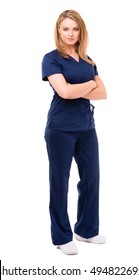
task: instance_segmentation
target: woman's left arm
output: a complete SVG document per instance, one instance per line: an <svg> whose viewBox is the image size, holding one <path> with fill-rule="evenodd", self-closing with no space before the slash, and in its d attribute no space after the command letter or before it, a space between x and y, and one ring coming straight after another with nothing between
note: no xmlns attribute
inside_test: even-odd
<svg viewBox="0 0 139 280"><path fill-rule="evenodd" d="M106 99L107 97L107 95L105 87L101 79L97 74L95 77L96 87L83 97L83 98L91 100L97 100Z"/></svg>

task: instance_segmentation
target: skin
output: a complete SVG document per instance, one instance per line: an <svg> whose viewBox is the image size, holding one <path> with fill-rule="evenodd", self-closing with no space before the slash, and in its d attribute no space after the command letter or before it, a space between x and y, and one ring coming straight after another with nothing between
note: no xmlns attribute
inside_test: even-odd
<svg viewBox="0 0 139 280"><path fill-rule="evenodd" d="M83 98L87 99L92 100L106 99L106 92L105 87L100 77L99 76L95 76L95 80L91 80L87 82L79 84L71 84L67 83L63 75L61 74L55 74L48 77L48 78L51 84L56 91L59 95L61 97L65 99L72 99ZM78 42L80 37L80 33L78 25L75 21L69 18L65 18L61 23L59 29L59 33L63 42L64 42L66 53L71 56L78 62L79 62L79 55L76 53L75 48L76 43Z"/></svg>

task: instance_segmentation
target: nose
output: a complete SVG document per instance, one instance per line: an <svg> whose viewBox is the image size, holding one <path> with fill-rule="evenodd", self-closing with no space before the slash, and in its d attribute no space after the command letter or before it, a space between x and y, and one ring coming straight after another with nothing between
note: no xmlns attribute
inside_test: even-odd
<svg viewBox="0 0 139 280"><path fill-rule="evenodd" d="M69 30L68 34L70 37L73 36L73 31L71 30Z"/></svg>

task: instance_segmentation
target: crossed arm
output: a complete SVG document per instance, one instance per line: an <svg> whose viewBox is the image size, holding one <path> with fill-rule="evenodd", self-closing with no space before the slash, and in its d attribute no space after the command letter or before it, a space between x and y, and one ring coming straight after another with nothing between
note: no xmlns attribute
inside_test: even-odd
<svg viewBox="0 0 139 280"><path fill-rule="evenodd" d="M65 99L72 99L83 98L91 100L95 100L106 99L107 96L105 87L100 77L99 76L95 76L95 80L91 80L87 82L78 84L71 84L67 83L63 75L61 74L56 74L49 76L48 79L50 83L55 90L59 95L61 97Z"/></svg>

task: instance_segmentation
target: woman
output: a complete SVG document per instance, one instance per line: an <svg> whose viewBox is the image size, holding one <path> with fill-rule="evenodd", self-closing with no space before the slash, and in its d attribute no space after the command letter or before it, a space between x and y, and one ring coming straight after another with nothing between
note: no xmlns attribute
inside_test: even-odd
<svg viewBox="0 0 139 280"><path fill-rule="evenodd" d="M80 181L77 186L78 190L78 199L77 220L74 227L74 235L77 240L93 243L105 243L106 237L99 235L99 166L98 143L94 121L94 107L90 102L90 100L106 99L106 91L103 83L98 74L97 68L95 64L87 54L88 34L85 24L79 13L73 10L67 10L60 14L56 23L55 32L55 39L56 49L48 53L43 57L42 66L42 79L49 82L54 92L53 99L48 114L48 118L45 133L45 138L47 145L47 149L49 161L50 191L50 205L51 231L52 241L54 245L58 245L62 252L66 254L77 254L77 248L73 240L73 235L67 211L67 202L68 184L71 165L74 156L79 171Z"/></svg>

